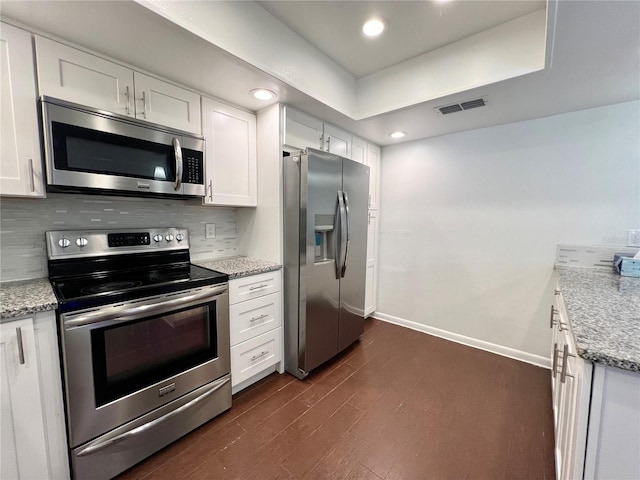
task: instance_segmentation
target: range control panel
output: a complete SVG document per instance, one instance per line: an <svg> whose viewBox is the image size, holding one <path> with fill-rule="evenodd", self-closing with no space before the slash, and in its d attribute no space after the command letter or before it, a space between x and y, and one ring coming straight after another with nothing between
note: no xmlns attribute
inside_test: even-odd
<svg viewBox="0 0 640 480"><path fill-rule="evenodd" d="M82 257L169 250L189 249L188 233L187 229L179 228L165 228L161 229L139 229L73 231L52 231L46 232L48 259L65 258L78 258Z"/></svg>

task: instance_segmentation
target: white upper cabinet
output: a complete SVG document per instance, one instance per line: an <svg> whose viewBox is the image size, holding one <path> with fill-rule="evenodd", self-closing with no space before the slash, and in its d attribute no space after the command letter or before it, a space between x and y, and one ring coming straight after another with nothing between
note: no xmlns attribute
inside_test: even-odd
<svg viewBox="0 0 640 480"><path fill-rule="evenodd" d="M331 153L347 158L351 158L351 150L352 136L350 133L328 124L324 124L324 132L325 150Z"/></svg>
<svg viewBox="0 0 640 480"><path fill-rule="evenodd" d="M40 94L53 97L119 114L146 120L161 125L201 135L200 97L198 94L89 53L40 37L36 37L36 48L39 88Z"/></svg>
<svg viewBox="0 0 640 480"><path fill-rule="evenodd" d="M57 98L123 115L134 116L135 112L133 103L134 87L134 72L130 69L96 56L41 37L36 37L36 48L39 88L40 94Z"/></svg>
<svg viewBox="0 0 640 480"><path fill-rule="evenodd" d="M142 119L192 133L201 134L201 120L200 95L138 72L134 72L135 98L135 112L136 118Z"/></svg>
<svg viewBox="0 0 640 480"><path fill-rule="evenodd" d="M373 210L379 210L379 183L380 161L381 150L379 146L368 144L367 151L367 160L366 164L370 167L370 186L369 191L370 197L369 204L369 208Z"/></svg>
<svg viewBox="0 0 640 480"><path fill-rule="evenodd" d="M308 147L324 150L323 139L323 122L307 115L285 106L284 111L284 137L283 142L284 146L294 149L304 150Z"/></svg>
<svg viewBox="0 0 640 480"><path fill-rule="evenodd" d="M354 136L352 138L352 150L351 159L367 166L367 149L368 145L366 141L358 137Z"/></svg>
<svg viewBox="0 0 640 480"><path fill-rule="evenodd" d="M203 97L202 102L202 122L203 132L206 139L205 152L205 181L206 191L204 203L211 205L246 206L257 206L257 161L256 138L256 119L255 115Z"/></svg>
<svg viewBox="0 0 640 480"><path fill-rule="evenodd" d="M3 23L0 30L0 102L1 106L0 133L0 195L43 197L45 193L38 127L35 77L33 67L33 54L30 33Z"/></svg>

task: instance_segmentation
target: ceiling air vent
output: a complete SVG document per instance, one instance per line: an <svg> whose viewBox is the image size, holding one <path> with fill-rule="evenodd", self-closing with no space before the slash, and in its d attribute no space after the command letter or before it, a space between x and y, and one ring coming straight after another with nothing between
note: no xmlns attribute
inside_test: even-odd
<svg viewBox="0 0 640 480"><path fill-rule="evenodd" d="M439 114L444 115L471 109L481 107L486 105L486 98L480 98L472 100L448 105L435 108L435 110L439 112Z"/></svg>

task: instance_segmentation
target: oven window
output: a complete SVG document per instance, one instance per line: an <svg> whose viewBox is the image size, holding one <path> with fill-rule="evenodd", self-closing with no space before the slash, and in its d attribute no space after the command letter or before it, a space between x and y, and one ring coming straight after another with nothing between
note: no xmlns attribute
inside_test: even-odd
<svg viewBox="0 0 640 480"><path fill-rule="evenodd" d="M54 160L56 169L80 172L95 173L163 181L175 179L175 160L172 146L131 138L70 125L53 122L52 127L52 133L54 148Z"/></svg>
<svg viewBox="0 0 640 480"><path fill-rule="evenodd" d="M94 330L91 332L96 403L99 406L158 382L217 357L217 345L215 313L215 305L207 305L174 312L141 320Z"/></svg>

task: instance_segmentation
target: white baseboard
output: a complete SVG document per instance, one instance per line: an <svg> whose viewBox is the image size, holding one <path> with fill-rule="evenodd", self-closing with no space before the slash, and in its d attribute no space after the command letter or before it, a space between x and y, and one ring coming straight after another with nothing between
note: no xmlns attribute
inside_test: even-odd
<svg viewBox="0 0 640 480"><path fill-rule="evenodd" d="M551 360L545 357L518 350L508 347L465 336L398 317L376 311L372 315L373 318L408 328L451 341L468 346L493 353L548 369L551 369Z"/></svg>

